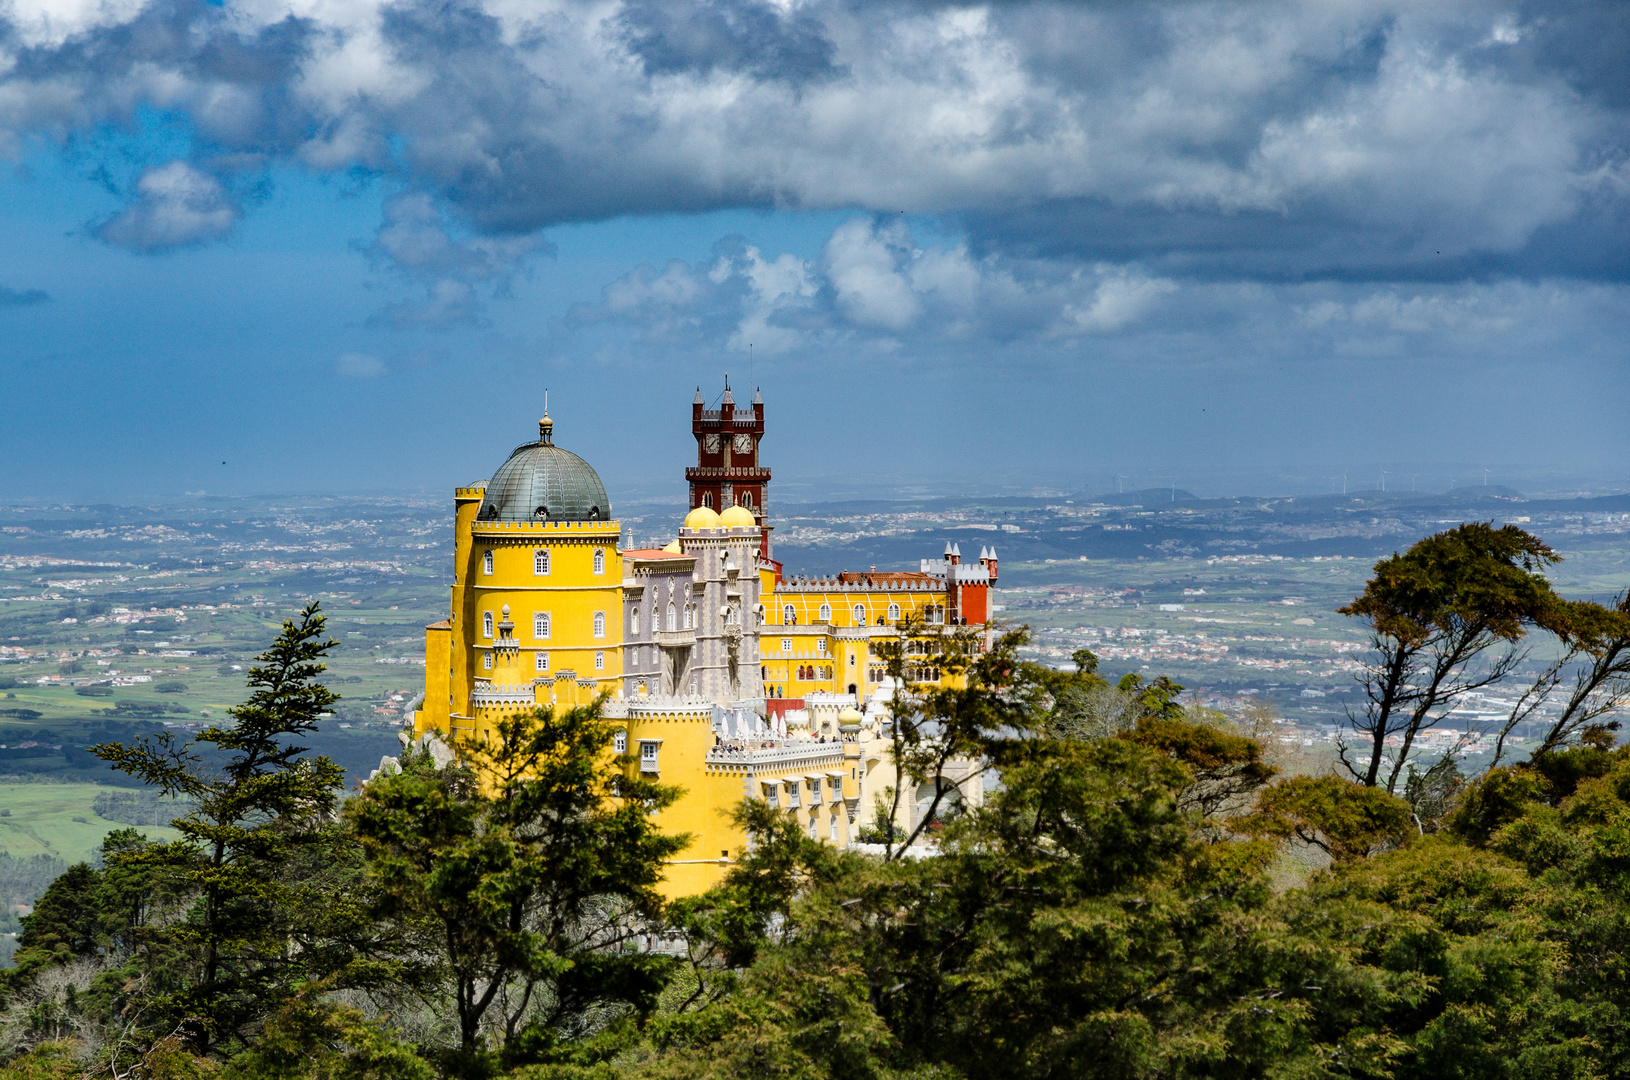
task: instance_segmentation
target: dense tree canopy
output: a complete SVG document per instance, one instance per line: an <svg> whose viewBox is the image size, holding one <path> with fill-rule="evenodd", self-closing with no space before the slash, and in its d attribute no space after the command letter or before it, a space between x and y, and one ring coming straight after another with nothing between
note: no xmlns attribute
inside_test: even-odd
<svg viewBox="0 0 1630 1080"><path fill-rule="evenodd" d="M1023 661L1023 629L980 642L957 630L924 645L909 625L883 656L900 674L895 745L908 780L932 779L953 748L992 778L986 799L914 838L893 836L882 858L820 844L766 802L746 800L734 811L753 841L715 889L664 906L655 889L662 865L685 841L656 831L650 811L677 797L613 756L598 706L519 713L448 763L414 751L341 804L332 767L299 753L299 739L334 699L316 680L325 643L315 607L290 624L251 676L251 701L201 739L209 753L162 741L98 751L192 802L177 844L151 844L134 829L110 833L99 861L63 872L27 919L0 1013L0 1077L276 1080L473 1077L524 1080L1061 1078L1608 1078L1630 1074L1630 749L1617 747L1611 717L1623 691L1630 609L1560 599L1539 574L1554 554L1518 529L1457 529L1385 561L1351 611L1375 632L1370 722L1389 735L1353 775L1289 765L1256 727L1187 705L1176 682L1130 675L1112 683L1085 649L1062 671ZM1560 655L1523 697L1565 687L1565 722L1533 755L1467 776L1453 755L1416 769L1408 742L1468 686L1514 676L1515 665L1478 657L1543 632ZM959 675L951 686L912 681L927 666Z"/></svg>

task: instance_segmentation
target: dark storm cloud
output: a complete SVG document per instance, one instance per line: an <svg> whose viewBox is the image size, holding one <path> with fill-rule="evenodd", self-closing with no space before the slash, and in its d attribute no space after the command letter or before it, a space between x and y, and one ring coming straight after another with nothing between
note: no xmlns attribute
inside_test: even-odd
<svg viewBox="0 0 1630 1080"><path fill-rule="evenodd" d="M834 64L835 46L825 36L820 22L806 15L782 11L772 5L751 0L705 0L689 3L666 0L637 0L626 5L620 18L629 48L640 57L646 71L653 74L710 73L716 69L797 83L838 73Z"/></svg>
<svg viewBox="0 0 1630 1080"><path fill-rule="evenodd" d="M480 234L525 235L555 223L737 207L835 208L944 214L968 226L974 259L1137 265L1145 275L1224 280L1455 280L1515 273L1623 280L1630 274L1630 84L1626 10L1621 3L1499 6L1386 2L952 5L710 0L521 6L442 0L254 0L221 8L178 0L17 0L0 42L0 138L81 137L108 123L129 123L143 105L185 118L199 145L184 174L147 161L127 209L101 229L106 239L145 251L227 235L236 206L222 161L293 161L320 171L378 170L434 197Z"/></svg>

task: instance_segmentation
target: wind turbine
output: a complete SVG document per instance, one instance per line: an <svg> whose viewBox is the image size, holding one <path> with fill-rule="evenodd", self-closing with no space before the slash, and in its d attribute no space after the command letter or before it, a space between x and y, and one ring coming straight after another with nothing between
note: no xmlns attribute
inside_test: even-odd
<svg viewBox="0 0 1630 1080"><path fill-rule="evenodd" d="M1490 470L1485 467L1482 469L1483 475L1483 486L1487 486L1488 477Z"/></svg>
<svg viewBox="0 0 1630 1080"><path fill-rule="evenodd" d="M1385 479L1388 474L1388 470L1381 470L1380 475L1380 490L1383 494L1386 490L1385 485Z"/></svg>
<svg viewBox="0 0 1630 1080"><path fill-rule="evenodd" d="M1347 470L1344 470L1342 474L1342 493L1345 497L1347 493L1347 479L1348 477Z"/></svg>

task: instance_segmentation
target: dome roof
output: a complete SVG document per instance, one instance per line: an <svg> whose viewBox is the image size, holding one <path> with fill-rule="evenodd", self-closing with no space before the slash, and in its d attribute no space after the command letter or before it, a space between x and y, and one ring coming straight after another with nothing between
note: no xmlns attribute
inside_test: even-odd
<svg viewBox="0 0 1630 1080"><path fill-rule="evenodd" d="M526 521L577 521L610 519L611 509L605 487L594 468L579 456L552 444L552 423L546 415L540 423L540 440L517 447L487 483L485 496L477 520Z"/></svg>
<svg viewBox="0 0 1630 1080"><path fill-rule="evenodd" d="M757 523L751 511L739 505L733 505L724 510L719 516L720 525L730 528L738 528L742 527L753 528L757 527Z"/></svg>
<svg viewBox="0 0 1630 1080"><path fill-rule="evenodd" d="M716 528L720 527L720 516L712 509L704 506L695 508L688 513L683 523L683 527L689 529Z"/></svg>
<svg viewBox="0 0 1630 1080"><path fill-rule="evenodd" d="M863 719L863 715L854 705L846 705L839 712L837 717L840 724L851 725L858 725Z"/></svg>
<svg viewBox="0 0 1630 1080"><path fill-rule="evenodd" d="M677 554L682 554L680 542L677 538L663 547L661 551Z"/></svg>

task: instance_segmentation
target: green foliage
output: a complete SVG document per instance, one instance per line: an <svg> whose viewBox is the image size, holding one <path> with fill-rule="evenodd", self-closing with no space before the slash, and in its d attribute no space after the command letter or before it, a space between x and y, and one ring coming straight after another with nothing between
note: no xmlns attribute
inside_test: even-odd
<svg viewBox="0 0 1630 1080"><path fill-rule="evenodd" d="M355 1009L323 1003L303 995L292 1000L267 1023L260 1041L251 1049L235 1058L222 1073L222 1080L433 1080L436 1074L431 1065L377 1022L369 1021Z"/></svg>
<svg viewBox="0 0 1630 1080"><path fill-rule="evenodd" d="M1484 654L1497 645L1517 643L1532 627L1566 635L1572 607L1552 590L1542 571L1560 559L1546 544L1515 526L1470 523L1419 540L1406 551L1378 562L1364 592L1338 612L1360 619L1370 628L1375 659L1363 680L1368 700L1365 712L1354 718L1358 758L1350 761L1343 746L1343 760L1358 781L1395 791L1418 734L1441 721L1454 701L1470 691L1504 680L1515 668L1518 654L1509 651L1488 665L1477 666ZM1383 764L1391 754L1391 765L1383 777Z"/></svg>
<svg viewBox="0 0 1630 1080"><path fill-rule="evenodd" d="M438 772L420 755L395 775L378 778L347 806L347 816L366 855L372 912L399 940L401 972L416 985L444 987L453 999L460 1040L458 1069L473 1069L483 1050L484 1026L514 1062L551 1054L552 1048L592 1031L594 1015L650 1012L671 965L647 953L622 951L661 910L656 888L662 861L683 849L689 838L661 835L649 814L673 801L678 792L649 781L606 753L612 734L597 704L558 712L550 707L506 718L485 741L459 741L460 765Z"/></svg>
<svg viewBox="0 0 1630 1080"><path fill-rule="evenodd" d="M114 688L110 686L97 685L75 687L74 693L79 696L88 697L107 698L114 696Z"/></svg>
<svg viewBox="0 0 1630 1080"><path fill-rule="evenodd" d="M1239 822L1238 827L1245 834L1296 839L1325 851L1337 865L1354 862L1374 852L1401 845L1414 833L1409 804L1380 790L1332 776L1296 776L1278 782L1261 791L1253 814Z"/></svg>
<svg viewBox="0 0 1630 1080"><path fill-rule="evenodd" d="M1271 780L1277 771L1263 759L1261 746L1256 740L1212 726L1169 717L1170 703L1141 718L1134 729L1121 737L1164 754L1187 767L1190 779L1178 798L1180 809L1198 811L1205 818L1242 805L1245 798Z"/></svg>
<svg viewBox="0 0 1630 1080"><path fill-rule="evenodd" d="M1338 1058L1355 1071L1386 1064L1395 1046L1364 1027L1388 1007L1418 998L1421 979L1361 965L1344 926L1297 913L1295 924L1280 917L1263 875L1272 848L1258 843L1203 844L1177 802L1190 771L1164 755L1122 739L1083 743L1038 740L1006 748L1003 789L946 828L939 857L883 863L836 858L805 877L797 899L779 910L735 993L655 1030L655 1055L638 1072L648 1076L1031 1077L1084 1074L1107 1077L1313 1075ZM767 841L787 855L797 851L791 834ZM784 874L768 874L778 897L787 895ZM1347 1026L1328 1023L1340 1008Z"/></svg>
<svg viewBox="0 0 1630 1080"><path fill-rule="evenodd" d="M177 694L186 692L188 688L187 683L177 680L169 680L157 683L152 687L156 693L165 694Z"/></svg>
<svg viewBox="0 0 1630 1080"><path fill-rule="evenodd" d="M153 872L175 894L196 899L183 918L153 933L181 961L159 973L143 1007L154 1023L183 1025L192 1044L203 1051L219 1040L242 1041L265 1013L275 1008L310 965L291 933L290 918L323 908L328 898L315 882L292 880L285 872L303 848L321 842L332 818L342 771L325 757L306 757L303 742L338 698L316 679L325 669L320 659L338 643L324 637L324 618L315 602L305 607L298 622L286 621L281 634L249 672L250 699L231 710L232 725L207 727L195 740L212 751L208 757L164 731L131 744L105 743L93 748L97 756L170 797L186 797L196 808L171 822L183 837L173 843L149 845L115 859L121 866Z"/></svg>

